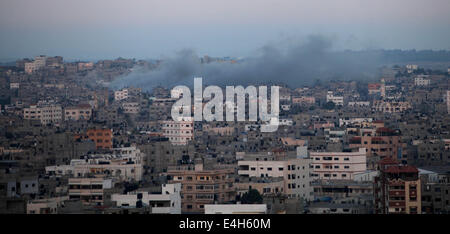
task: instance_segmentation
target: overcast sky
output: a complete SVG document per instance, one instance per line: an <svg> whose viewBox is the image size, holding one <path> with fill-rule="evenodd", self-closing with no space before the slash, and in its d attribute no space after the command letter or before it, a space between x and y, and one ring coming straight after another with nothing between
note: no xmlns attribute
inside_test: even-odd
<svg viewBox="0 0 450 234"><path fill-rule="evenodd" d="M444 0L202 0L10 0L0 0L0 59L24 57L32 57L40 54L61 55L68 59L92 59L124 57L141 58L156 58L186 48L194 49L198 54L208 54L212 56L246 56L256 49L268 43L278 43L291 40L299 40L311 34L320 34L335 39L335 49L370 49L377 48L394 49L450 49L450 0Z"/></svg>

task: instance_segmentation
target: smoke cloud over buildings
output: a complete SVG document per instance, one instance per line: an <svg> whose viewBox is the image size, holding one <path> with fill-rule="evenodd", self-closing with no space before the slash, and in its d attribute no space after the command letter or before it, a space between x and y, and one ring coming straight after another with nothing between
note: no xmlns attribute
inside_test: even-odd
<svg viewBox="0 0 450 234"><path fill-rule="evenodd" d="M333 39L318 35L308 36L305 41L301 42L271 44L263 47L256 51L254 56L232 63L228 61L218 62L202 63L200 57L192 50L187 49L179 52L174 57L164 58L157 68L151 69L136 66L131 73L115 80L111 84L111 88L120 88L130 86L139 87L145 90L150 90L156 86L172 87L176 85L185 85L192 86L194 77L202 76L205 85L240 85L276 83L286 84L293 87L310 84L318 80L322 81L331 79L342 80L355 80L370 79L374 77L377 67L381 64L377 52L368 52L362 53L347 51L339 51L333 50Z"/></svg>

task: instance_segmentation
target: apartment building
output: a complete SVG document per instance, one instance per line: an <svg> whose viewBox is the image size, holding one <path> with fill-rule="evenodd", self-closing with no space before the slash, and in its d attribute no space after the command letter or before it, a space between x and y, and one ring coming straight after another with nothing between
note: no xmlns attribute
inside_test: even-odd
<svg viewBox="0 0 450 234"><path fill-rule="evenodd" d="M419 178L418 169L412 166L399 164L396 160L389 158L385 158L379 162L380 176L375 177L374 184L375 213L382 214L422 214L421 195L421 182Z"/></svg>
<svg viewBox="0 0 450 234"><path fill-rule="evenodd" d="M331 180L354 180L354 174L359 173L366 171L366 148L359 148L358 152L310 152L310 156L312 160L312 169L313 171L311 175L312 179Z"/></svg>
<svg viewBox="0 0 450 234"><path fill-rule="evenodd" d="M56 197L52 198L40 199L28 201L26 211L27 214L57 214L58 212L58 208L62 205L64 201L69 199L68 195L63 197Z"/></svg>
<svg viewBox="0 0 450 234"><path fill-rule="evenodd" d="M130 87L128 88L127 88L120 90L114 92L114 99L115 101L119 101L124 100L130 97L134 97L138 96L141 92L141 90L140 88L136 88Z"/></svg>
<svg viewBox="0 0 450 234"><path fill-rule="evenodd" d="M419 168L419 174L422 184L421 188L422 206L422 212L426 214L448 214L450 211L450 172L447 167L443 166L434 166L430 167L425 167L425 169Z"/></svg>
<svg viewBox="0 0 450 234"><path fill-rule="evenodd" d="M401 160L405 157L404 146L404 145L401 141L401 137L398 131L383 127L379 127L381 128L377 128L374 135L370 132L370 134L366 135L352 137L349 141L349 148L366 148L367 154L367 165L368 169L376 169L377 162L382 159L387 157Z"/></svg>
<svg viewBox="0 0 450 234"><path fill-rule="evenodd" d="M339 106L343 106L344 104L344 98L341 96L334 96L334 95L333 91L328 91L326 97L326 102L332 102L336 105Z"/></svg>
<svg viewBox="0 0 450 234"><path fill-rule="evenodd" d="M123 182L124 181L138 181L142 180L143 170L143 166L142 159L143 155L140 150L133 147L128 147L124 148L115 148L111 150L115 152L111 154L93 154L82 156L81 159L72 159L69 165L46 166L45 170L47 175L52 176L57 176L68 175L75 178L82 177L92 176L100 178L113 178L117 181ZM117 151L130 151L130 153L117 153Z"/></svg>
<svg viewBox="0 0 450 234"><path fill-rule="evenodd" d="M244 157L244 160L238 161L238 176L246 178L262 178L279 177L283 178L284 185L283 190L288 197L300 197L306 200L312 200L313 196L311 185L311 179L310 175L311 171L311 158L291 158L283 160L278 160L274 157L269 157L269 160L266 161L262 159L268 157L262 156L250 160Z"/></svg>
<svg viewBox="0 0 450 234"><path fill-rule="evenodd" d="M83 204L90 205L103 205L104 201L104 195L105 189L111 189L113 186L111 179L95 178L69 178L68 183L68 194L70 200L81 200Z"/></svg>
<svg viewBox="0 0 450 234"><path fill-rule="evenodd" d="M92 62L78 62L78 71L81 71L90 70L94 68L94 63Z"/></svg>
<svg viewBox="0 0 450 234"><path fill-rule="evenodd" d="M238 195L243 195L251 189L257 190L261 195L276 194L285 194L284 188L285 186L284 177L249 177L247 178L241 177L238 183L235 183L235 185Z"/></svg>
<svg viewBox="0 0 450 234"><path fill-rule="evenodd" d="M156 214L181 214L181 183L176 183L172 184L162 184L162 194L154 194L144 191L138 191L129 192L126 194L111 194L111 201L114 202L116 207L133 208L147 207L151 207L151 213Z"/></svg>
<svg viewBox="0 0 450 234"><path fill-rule="evenodd" d="M128 89L124 89L116 91L114 93L114 100L117 101L123 100L128 98Z"/></svg>
<svg viewBox="0 0 450 234"><path fill-rule="evenodd" d="M221 169L203 170L203 164L196 164L194 165L185 165L169 167L167 172L169 183L182 183L182 188L181 192L182 206L181 211L184 213L203 213L206 204L224 204L235 200L235 196L236 194L234 186L233 169Z"/></svg>
<svg viewBox="0 0 450 234"><path fill-rule="evenodd" d="M26 196L34 196L38 194L39 194L39 181L37 177L13 177L6 175L4 177L0 179L0 191L3 196L13 198L11 197Z"/></svg>
<svg viewBox="0 0 450 234"><path fill-rule="evenodd" d="M153 120L159 120L170 119L171 117L171 110L173 105L177 99L169 98L154 98L151 100L150 111L149 109L150 118Z"/></svg>
<svg viewBox="0 0 450 234"><path fill-rule="evenodd" d="M171 142L174 145L186 145L189 141L193 139L194 122L192 118L191 117L187 117L177 121L170 120L164 121L162 121L162 130L163 136L167 137Z"/></svg>
<svg viewBox="0 0 450 234"><path fill-rule="evenodd" d="M349 118L351 117L347 117L345 118L340 118L339 121L339 125L340 127L349 125L352 126L360 126L360 127L365 123L371 123L373 122L373 118L367 117L357 117Z"/></svg>
<svg viewBox="0 0 450 234"><path fill-rule="evenodd" d="M297 105L311 105L315 104L315 97L309 96L302 96L298 97L292 97L292 104Z"/></svg>
<svg viewBox="0 0 450 234"><path fill-rule="evenodd" d="M93 141L95 142L97 150L98 149L108 149L112 148L112 129L88 129L86 133L88 138Z"/></svg>
<svg viewBox="0 0 450 234"><path fill-rule="evenodd" d="M64 111L65 116L64 117L65 120L76 120L74 121L83 120L88 120L91 118L92 114L92 106L88 104L81 104L79 105L70 107L66 107Z"/></svg>
<svg viewBox="0 0 450 234"><path fill-rule="evenodd" d="M30 62L26 62L25 65L25 71L27 74L31 74L44 67L45 67L46 63L46 61L47 57L42 55L38 56L36 56L34 61Z"/></svg>
<svg viewBox="0 0 450 234"><path fill-rule="evenodd" d="M374 83L368 84L368 94L370 95L377 94L381 94L379 95L384 96L385 92L385 87L384 82L382 83Z"/></svg>
<svg viewBox="0 0 450 234"><path fill-rule="evenodd" d="M429 76L424 75L420 75L414 78L414 82L415 86L429 86L431 81L429 80L431 79L425 79Z"/></svg>
<svg viewBox="0 0 450 234"><path fill-rule="evenodd" d="M24 119L31 120L39 120L42 124L46 125L47 124L56 124L61 122L62 120L62 109L60 105L58 104L42 103L40 103L36 105L31 105L27 108L23 108L23 113Z"/></svg>
<svg viewBox="0 0 450 234"><path fill-rule="evenodd" d="M397 113L407 111L405 110L411 109L411 104L408 102L395 101L391 101L375 100L373 103L372 108L373 110L385 113Z"/></svg>

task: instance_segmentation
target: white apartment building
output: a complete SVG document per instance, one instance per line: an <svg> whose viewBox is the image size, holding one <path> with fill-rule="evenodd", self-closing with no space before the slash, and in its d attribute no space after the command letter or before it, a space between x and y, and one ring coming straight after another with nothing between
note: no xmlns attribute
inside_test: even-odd
<svg viewBox="0 0 450 234"><path fill-rule="evenodd" d="M69 165L65 165L47 166L45 169L48 176L58 176L69 175L76 178L83 177L90 175L101 178L113 178L119 181L138 181L142 180L143 168L142 159L143 155L137 147L131 146L133 147L116 148L112 149L113 154L96 154L84 156L82 159L72 159Z"/></svg>
<svg viewBox="0 0 450 234"><path fill-rule="evenodd" d="M414 82L415 86L429 86L431 81L429 80L431 79L425 79L429 76L424 75L420 75L416 77L415 76Z"/></svg>
<svg viewBox="0 0 450 234"><path fill-rule="evenodd" d="M127 194L112 194L111 199L114 203L115 202L117 207L136 207L139 202L144 206L151 207L151 213L158 214L181 214L181 197L180 193L181 189L181 183L176 183L172 184L162 184L162 194L152 194L147 192L139 191L134 191Z"/></svg>
<svg viewBox="0 0 450 234"><path fill-rule="evenodd" d="M348 102L348 106L357 107L366 107L370 106L370 102L368 101L358 101L354 102Z"/></svg>
<svg viewBox="0 0 450 234"><path fill-rule="evenodd" d="M176 121L171 120L167 121L162 121L162 130L163 136L167 137L171 142L174 145L186 145L189 141L193 139L194 122L192 117L186 117Z"/></svg>
<svg viewBox="0 0 450 234"><path fill-rule="evenodd" d="M333 102L335 105L342 106L344 105L344 98L341 96L334 96L333 91L328 91L327 94L326 98L326 102Z"/></svg>
<svg viewBox="0 0 450 234"><path fill-rule="evenodd" d="M366 171L366 149L360 147L358 152L310 152L310 156L312 160L312 171L313 169L312 177L313 179L336 180L353 180L355 173L360 173Z"/></svg>
<svg viewBox="0 0 450 234"><path fill-rule="evenodd" d="M238 175L246 177L280 177L284 178L284 187L283 189L289 197L301 197L307 200L313 200L313 191L311 185L311 179L310 175L311 171L311 158L295 158L297 159L292 159L273 161L262 161L258 160L246 161L247 160L238 161Z"/></svg>
<svg viewBox="0 0 450 234"><path fill-rule="evenodd" d="M14 82L15 83L10 83L10 89L18 89L20 87L20 83Z"/></svg>

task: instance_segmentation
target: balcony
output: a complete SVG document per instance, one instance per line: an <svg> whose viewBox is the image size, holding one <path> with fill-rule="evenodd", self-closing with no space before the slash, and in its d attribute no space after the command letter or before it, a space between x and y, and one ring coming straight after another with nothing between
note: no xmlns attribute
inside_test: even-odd
<svg viewBox="0 0 450 234"><path fill-rule="evenodd" d="M389 191L389 196L392 197L396 197L400 196L404 197L405 195L405 191L399 190L395 191Z"/></svg>
<svg viewBox="0 0 450 234"><path fill-rule="evenodd" d="M405 201L389 201L389 207L405 207Z"/></svg>

